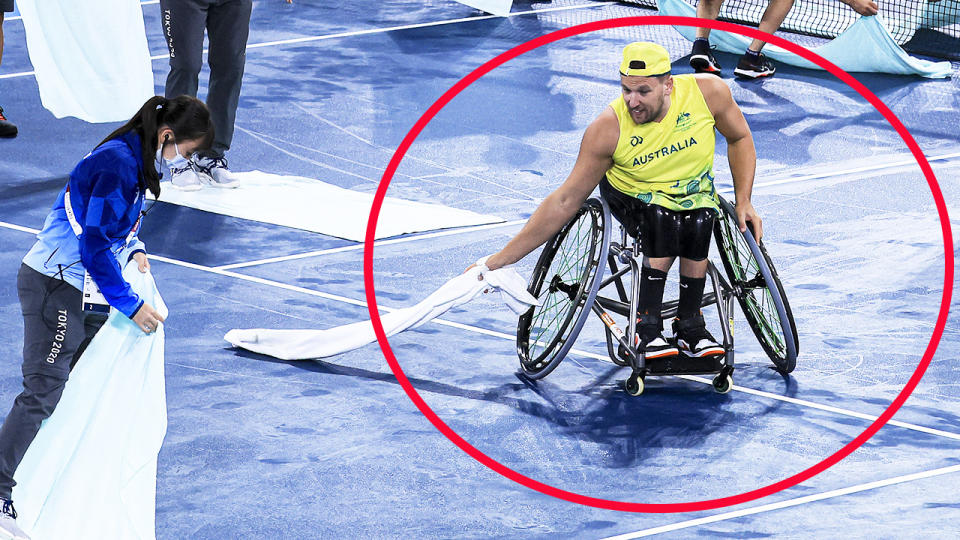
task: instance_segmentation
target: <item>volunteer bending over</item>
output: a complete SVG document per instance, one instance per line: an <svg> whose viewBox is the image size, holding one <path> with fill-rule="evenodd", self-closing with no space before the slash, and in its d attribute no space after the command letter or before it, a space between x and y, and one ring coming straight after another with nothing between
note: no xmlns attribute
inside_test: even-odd
<svg viewBox="0 0 960 540"><path fill-rule="evenodd" d="M206 105L192 97L182 96L172 99L157 96L149 99L130 121L112 133L76 165L47 218L35 244L24 258L16 280L24 319L23 391L16 399L0 430L0 530L12 538L27 538L15 523L16 515L11 499L15 472L44 419L50 416L58 403L72 367L104 322L111 307L131 318L144 333L153 333L164 320L154 307L142 301L122 276L122 267L134 259L143 273L150 269L144 245L138 238L147 190L158 198L160 191L160 169L181 166L192 153L210 147L214 133Z"/></svg>

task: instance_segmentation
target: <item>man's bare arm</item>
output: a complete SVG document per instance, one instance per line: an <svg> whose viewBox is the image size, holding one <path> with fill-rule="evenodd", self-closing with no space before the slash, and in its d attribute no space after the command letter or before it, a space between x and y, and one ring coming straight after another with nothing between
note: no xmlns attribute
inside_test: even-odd
<svg viewBox="0 0 960 540"><path fill-rule="evenodd" d="M555 234L569 221L599 183L612 164L612 155L616 148L619 132L618 120L612 109L607 108L585 131L577 160L571 173L561 186L544 199L520 232L502 249L487 260L487 267L492 270L518 261L544 243Z"/></svg>
<svg viewBox="0 0 960 540"><path fill-rule="evenodd" d="M697 75L697 83L714 118L716 129L726 138L728 149L727 154L735 191L737 215L741 231L746 231L746 221L752 222L754 231L758 239L763 236L762 221L752 205L751 198L756 168L756 153L751 131L739 107L733 99L730 90L722 80L712 75Z"/></svg>

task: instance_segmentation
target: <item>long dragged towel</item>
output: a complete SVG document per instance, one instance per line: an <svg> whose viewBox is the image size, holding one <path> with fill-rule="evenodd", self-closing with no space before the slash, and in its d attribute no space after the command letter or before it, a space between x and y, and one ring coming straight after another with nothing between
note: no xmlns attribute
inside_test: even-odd
<svg viewBox="0 0 960 540"><path fill-rule="evenodd" d="M386 334L391 336L410 328L415 328L441 315L452 308L466 303L486 291L498 291L502 301L515 313L519 314L540 302L527 291L527 281L510 266L491 271L481 264L486 259L481 259L480 265L457 277L450 280L422 301L411 307L395 310L382 316L381 320ZM237 347L285 360L305 360L332 356L361 347L377 340L370 320L355 323L324 330L235 329L228 332L223 338Z"/></svg>
<svg viewBox="0 0 960 540"><path fill-rule="evenodd" d="M912 57L899 46L884 25L880 16L860 18L836 38L825 44L810 49L847 72L871 72L904 75L917 75L930 78L948 78L952 72L950 62L932 62ZM713 31L709 40L721 51L742 55L751 42L746 36L718 31ZM779 62L809 69L823 69L815 64L790 52L768 44L762 51L765 55ZM696 9L681 0L658 0L659 14L692 17L696 15ZM692 42L695 38L696 27L678 25L677 31Z"/></svg>
<svg viewBox="0 0 960 540"><path fill-rule="evenodd" d="M30 60L33 65L42 103L57 118L72 116L88 122L113 122L128 120L154 92L152 68L140 3L135 0L18 0L17 5L22 16Z"/></svg>
<svg viewBox="0 0 960 540"><path fill-rule="evenodd" d="M164 331L162 323L155 333L146 334L123 314L113 310L108 320L91 342L72 372L56 409L44 423L25 455L15 475L16 485L13 491L19 513L18 524L35 540L118 540L155 538L155 510L157 458L167 427L164 375ZM140 273L134 261L124 269L124 277L144 300L166 317L167 309L150 274Z"/></svg>

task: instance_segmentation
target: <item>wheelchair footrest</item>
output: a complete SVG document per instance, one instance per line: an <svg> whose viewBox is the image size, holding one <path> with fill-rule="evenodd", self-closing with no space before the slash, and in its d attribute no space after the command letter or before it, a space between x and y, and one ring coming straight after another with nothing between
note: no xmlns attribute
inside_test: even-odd
<svg viewBox="0 0 960 540"><path fill-rule="evenodd" d="M646 365L647 372L652 375L666 375L699 374L719 373L726 365L725 356L715 356L703 358L692 357L681 354L677 356L665 358L648 359Z"/></svg>

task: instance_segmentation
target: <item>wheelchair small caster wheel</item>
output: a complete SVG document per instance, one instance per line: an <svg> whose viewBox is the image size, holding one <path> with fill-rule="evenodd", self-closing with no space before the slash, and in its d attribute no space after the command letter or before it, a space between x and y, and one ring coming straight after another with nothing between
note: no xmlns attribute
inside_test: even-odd
<svg viewBox="0 0 960 540"><path fill-rule="evenodd" d="M729 392L732 388L733 384L732 376L725 374L720 374L713 379L712 384L715 391L721 394L725 394Z"/></svg>
<svg viewBox="0 0 960 540"><path fill-rule="evenodd" d="M626 392L632 396L638 396L642 394L644 390L644 381L640 374L634 372L625 380L624 385Z"/></svg>

